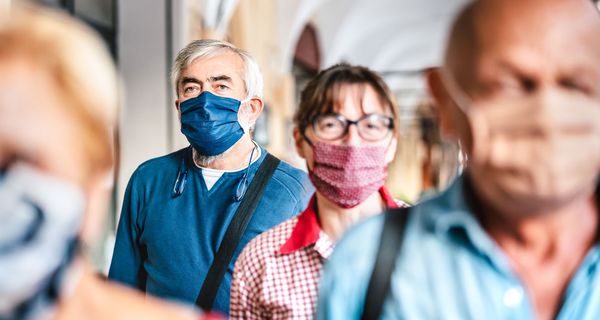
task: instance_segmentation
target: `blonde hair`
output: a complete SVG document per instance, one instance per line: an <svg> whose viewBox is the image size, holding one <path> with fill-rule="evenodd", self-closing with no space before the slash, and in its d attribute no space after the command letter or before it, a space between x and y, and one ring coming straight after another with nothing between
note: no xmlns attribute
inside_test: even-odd
<svg viewBox="0 0 600 320"><path fill-rule="evenodd" d="M116 122L118 100L116 74L112 61L104 45L90 28L63 14L29 5L13 5L6 19L0 20L0 59L18 59L31 62L38 70L50 76L64 102L64 107L78 122L78 139L81 143L81 149L90 177L101 171L105 172L113 166L113 158L111 132Z"/></svg>

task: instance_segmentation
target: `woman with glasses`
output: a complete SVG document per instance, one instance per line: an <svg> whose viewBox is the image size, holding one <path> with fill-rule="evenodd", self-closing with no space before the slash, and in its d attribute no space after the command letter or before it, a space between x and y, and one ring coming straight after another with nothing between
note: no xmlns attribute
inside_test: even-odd
<svg viewBox="0 0 600 320"><path fill-rule="evenodd" d="M294 118L295 125L294 136L298 153L306 160L310 178L316 189L311 201L303 213L262 234L248 244L239 257L234 270L231 292L230 316L234 319L309 319L314 317L317 298L317 291L321 268L334 249L335 242L350 226L367 217L380 213L388 207L406 206L406 204L394 201L384 186L387 175L387 166L393 158L397 143L397 119L395 99L384 81L372 71L364 67L339 64L320 72L307 86L302 93L300 105Z"/></svg>

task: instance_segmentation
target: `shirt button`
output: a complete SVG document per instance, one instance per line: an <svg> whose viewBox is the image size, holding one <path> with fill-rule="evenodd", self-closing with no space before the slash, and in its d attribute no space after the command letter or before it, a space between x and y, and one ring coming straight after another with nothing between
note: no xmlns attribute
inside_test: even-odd
<svg viewBox="0 0 600 320"><path fill-rule="evenodd" d="M523 290L519 287L515 287L508 289L504 294L503 298L503 302L506 307L511 308L515 307L521 303L523 299Z"/></svg>

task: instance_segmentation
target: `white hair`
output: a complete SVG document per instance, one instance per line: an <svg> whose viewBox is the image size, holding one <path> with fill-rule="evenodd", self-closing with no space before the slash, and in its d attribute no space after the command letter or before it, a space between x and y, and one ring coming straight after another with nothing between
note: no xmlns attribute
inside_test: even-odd
<svg viewBox="0 0 600 320"><path fill-rule="evenodd" d="M264 85L263 78L256 61L249 53L227 42L218 40L208 39L194 40L180 51L177 56L171 70L171 79L173 86L178 95L178 84L183 70L189 66L197 58L213 56L225 50L238 54L243 61L244 67L244 81L246 93L246 98L252 97L256 96L262 98Z"/></svg>

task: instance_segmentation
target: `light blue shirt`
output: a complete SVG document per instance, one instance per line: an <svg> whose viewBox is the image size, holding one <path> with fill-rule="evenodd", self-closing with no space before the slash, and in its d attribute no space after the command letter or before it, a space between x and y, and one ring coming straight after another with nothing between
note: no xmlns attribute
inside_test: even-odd
<svg viewBox="0 0 600 320"><path fill-rule="evenodd" d="M523 284L512 270L507 257L481 226L470 211L465 198L464 177L459 177L450 188L439 196L412 208L405 230L404 243L391 279L391 292L384 305L382 315L384 319L534 319L534 308ZM317 313L318 319L360 319L369 279L373 268L382 228L383 216L379 215L371 218L353 228L342 238L327 264L321 281ZM600 319L600 278L596 269L600 258L600 252L597 244L588 253L570 281L564 295L557 319Z"/></svg>

